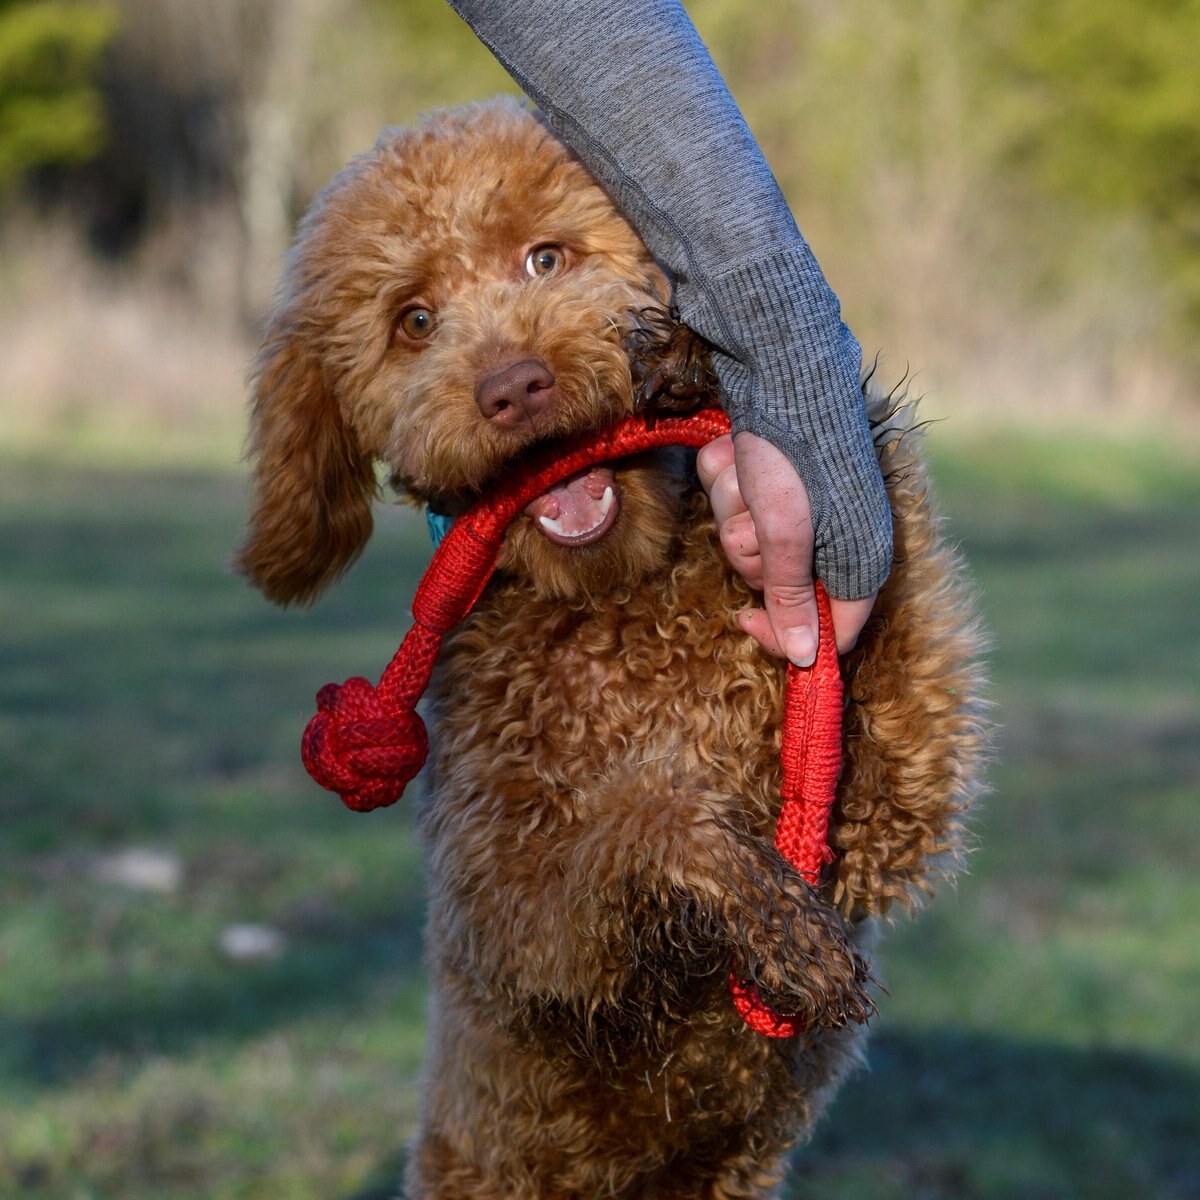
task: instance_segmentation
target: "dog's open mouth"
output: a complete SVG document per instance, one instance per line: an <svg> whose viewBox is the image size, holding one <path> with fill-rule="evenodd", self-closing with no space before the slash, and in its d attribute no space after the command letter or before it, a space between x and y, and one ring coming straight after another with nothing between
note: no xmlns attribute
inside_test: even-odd
<svg viewBox="0 0 1200 1200"><path fill-rule="evenodd" d="M560 482L528 505L525 510L533 519L536 527L550 541L560 545L578 547L596 542L611 529L619 513L619 491L612 469L597 464Z"/></svg>

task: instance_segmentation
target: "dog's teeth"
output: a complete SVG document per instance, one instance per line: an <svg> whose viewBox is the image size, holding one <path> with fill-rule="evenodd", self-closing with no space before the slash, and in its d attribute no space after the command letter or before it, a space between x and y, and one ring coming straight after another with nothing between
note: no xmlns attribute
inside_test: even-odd
<svg viewBox="0 0 1200 1200"><path fill-rule="evenodd" d="M613 487L607 486L598 502L599 517L589 528L567 531L563 526L561 517L557 516L553 518L544 514L538 516L538 520L543 529L560 538L569 540L582 538L592 533L604 523L612 508L615 497Z"/></svg>
<svg viewBox="0 0 1200 1200"><path fill-rule="evenodd" d="M538 518L543 527L560 537L567 539L577 539L583 537L592 532L601 524L603 518L586 529L568 531L563 528L561 521L543 515Z"/></svg>

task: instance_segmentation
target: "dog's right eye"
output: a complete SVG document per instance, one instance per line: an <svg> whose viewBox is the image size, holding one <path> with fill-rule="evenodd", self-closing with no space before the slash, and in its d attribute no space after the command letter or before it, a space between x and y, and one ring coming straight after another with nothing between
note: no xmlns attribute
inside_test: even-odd
<svg viewBox="0 0 1200 1200"><path fill-rule="evenodd" d="M561 247L551 244L545 244L537 247L528 254L525 264L525 273L531 277L554 275L559 272L565 265L565 254Z"/></svg>
<svg viewBox="0 0 1200 1200"><path fill-rule="evenodd" d="M427 338L434 330L436 322L434 313L429 309L422 307L413 307L404 311L400 316L397 322L397 328L408 340L417 341Z"/></svg>

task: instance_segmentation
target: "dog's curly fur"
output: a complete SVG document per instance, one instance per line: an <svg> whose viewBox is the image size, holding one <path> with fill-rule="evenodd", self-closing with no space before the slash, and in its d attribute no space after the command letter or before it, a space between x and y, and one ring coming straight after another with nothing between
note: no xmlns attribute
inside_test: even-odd
<svg viewBox="0 0 1200 1200"><path fill-rule="evenodd" d="M415 1198L761 1197L777 1186L788 1149L805 1133L859 1052L872 1001L865 953L876 917L913 899L956 865L982 751L977 629L955 556L939 537L913 423L905 406L872 396L870 407L896 519L896 566L857 649L846 659L846 757L830 839L837 856L819 890L807 886L774 849L782 674L735 623L754 597L725 564L709 511L681 452L639 456L614 467L619 516L597 541L570 546L543 534L532 508L509 530L500 571L469 620L446 642L434 699L435 751L419 819L431 885L428 942L433 991L422 1125L408 1166L408 1196ZM332 183L304 220L257 368L253 415L256 503L238 566L275 602L308 601L348 566L369 536L377 460L404 494L453 514L529 449L638 410L693 404L714 394L702 347L666 315L667 280L609 199L536 117L510 101L436 114L414 131L390 132ZM805 1015L809 1031L790 1041L767 1040L745 1028L731 1004L727 979L735 960L773 1007ZM537 392L540 407L509 411Z"/></svg>

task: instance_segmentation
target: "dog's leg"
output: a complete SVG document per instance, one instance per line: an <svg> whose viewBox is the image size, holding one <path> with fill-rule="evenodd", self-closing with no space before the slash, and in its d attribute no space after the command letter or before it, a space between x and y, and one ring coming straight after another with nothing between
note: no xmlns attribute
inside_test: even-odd
<svg viewBox="0 0 1200 1200"><path fill-rule="evenodd" d="M850 1029L793 1046L770 1043L740 1024L727 987L734 962L773 1007L804 1014L813 1031L863 1020L870 1010L867 967L839 918L746 820L744 798L673 773L670 755L648 756L595 782L587 797L575 797L577 819L530 832L507 805L450 805L444 792L425 815L433 884L430 941L435 988L424 1130L410 1166L412 1200L446 1197L608 1195L762 1196L746 1182L773 1169L819 1108L820 1091L843 1069L839 1045ZM746 1126L777 1110L785 1116L752 1148L743 1141ZM487 821L489 852L465 857L454 848L482 842L466 832ZM723 1082L735 1074L744 1083L727 1094ZM797 1075L793 1054L804 1057L804 1072Z"/></svg>
<svg viewBox="0 0 1200 1200"><path fill-rule="evenodd" d="M981 660L985 639L978 622L977 606L958 553L942 532L910 408L889 415L885 399L871 396L870 407L894 516L896 553L892 573L877 600L875 612L845 664L848 700L844 763L831 836L836 855L833 871L836 899L841 910L859 915L884 913L894 904L910 907L940 879L959 869L964 851L966 813L981 788L990 739Z"/></svg>
<svg viewBox="0 0 1200 1200"><path fill-rule="evenodd" d="M730 952L737 971L757 986L762 1000L777 1011L800 1014L810 1025L831 1028L865 1021L874 1009L867 992L869 971L839 913L787 863L764 833L752 826L744 797L687 786L672 775L669 761L643 765L637 781L641 795L629 798L626 812L616 805L606 819L615 827L610 840L617 844L615 868L625 861L626 886L630 891L647 893L662 906L665 919L682 908L701 915L694 952L699 954L709 936Z"/></svg>
<svg viewBox="0 0 1200 1200"><path fill-rule="evenodd" d="M775 1011L802 1015L810 1025L838 1029L849 1022L864 1023L875 1009L867 991L869 968L850 938L842 917L786 862L776 848L757 838L730 831L720 875L695 881L692 886L706 890L716 885L710 900L720 914L721 925L733 949L737 972L755 985L762 1000Z"/></svg>
<svg viewBox="0 0 1200 1200"><path fill-rule="evenodd" d="M470 908L486 895L486 911L475 913L480 931L469 941L475 961L466 968L477 977L504 981L505 992L518 1004L522 995L554 998L572 1006L622 1001L630 978L638 970L720 971L735 964L774 1009L801 1014L812 1025L831 1028L866 1020L873 1008L867 992L869 973L840 916L746 820L742 798L694 787L673 777L667 760L639 764L594 787L581 820L536 839L524 838L519 878L502 858L479 863L493 878L470 877ZM462 926L444 930L449 944L465 945ZM516 844L516 831L511 839L497 838L496 844ZM497 939L496 929L512 932Z"/></svg>

